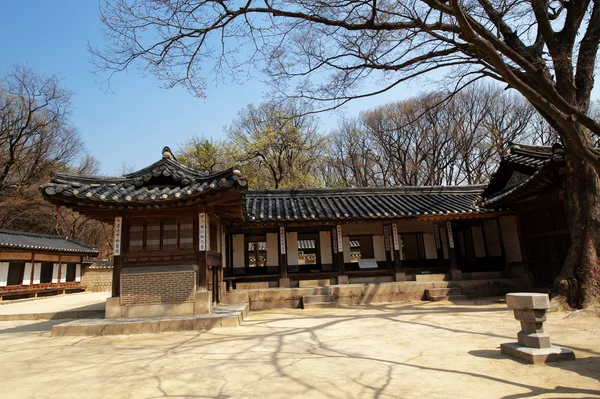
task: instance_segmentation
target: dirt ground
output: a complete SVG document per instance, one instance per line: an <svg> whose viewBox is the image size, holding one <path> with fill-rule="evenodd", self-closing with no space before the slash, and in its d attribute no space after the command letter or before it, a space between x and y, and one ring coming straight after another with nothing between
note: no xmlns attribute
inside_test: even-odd
<svg viewBox="0 0 600 399"><path fill-rule="evenodd" d="M1 398L217 398L244 397L279 398L293 397L312 398L525 398L600 398L600 319L597 314L556 312L550 314L546 326L554 344L568 347L576 353L577 361L537 365L525 364L502 355L499 349L500 343L515 342L519 325L505 305L487 299L454 304L422 302L316 310L294 310L288 309L252 312L241 327L216 329L208 332L187 332L150 335L94 337L50 337L50 326L62 321L0 321Z"/></svg>

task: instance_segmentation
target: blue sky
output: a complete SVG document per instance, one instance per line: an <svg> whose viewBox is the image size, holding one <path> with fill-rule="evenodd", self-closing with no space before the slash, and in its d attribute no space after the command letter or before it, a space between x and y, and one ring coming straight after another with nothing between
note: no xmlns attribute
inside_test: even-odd
<svg viewBox="0 0 600 399"><path fill-rule="evenodd" d="M159 89L160 82L152 76L144 77L135 72L117 74L111 81L112 93L106 91L98 76L93 75L86 44L102 45L101 26L98 16L96 0L44 0L12 1L4 0L0 17L0 73L4 74L13 63L25 63L46 76L57 72L63 79L63 86L74 93L72 121L80 132L90 153L100 160L102 175L119 175L123 161L139 169L157 160L164 145L168 145L174 149L187 138L196 135L218 138L223 137L223 127L231 123L237 112L250 103L260 103L269 88L258 79L242 84L209 84L206 100L195 98L183 88ZM381 103L399 99L399 91L374 99L368 99L351 105L343 112L354 113ZM323 132L327 133L336 126L339 112L320 116Z"/></svg>
<svg viewBox="0 0 600 399"><path fill-rule="evenodd" d="M15 63L26 64L45 75L59 73L63 79L63 86L74 93L72 121L80 132L90 153L101 161L101 173L107 175L119 175L123 161L139 169L157 160L164 145L168 145L173 149L192 135L202 135L219 139L223 137L223 127L231 123L237 112L250 103L260 104L269 88L258 79L242 84L209 84L206 100L195 98L183 88L159 89L160 82L152 76L143 77L136 72L116 74L111 81L112 92L107 92L100 82L100 78L92 74L93 66L89 63L88 42L94 46L102 45L102 25L99 20L97 0L39 0L17 1L2 0L2 11L0 15L0 75ZM409 86L404 86L379 96L349 103L341 112L351 115L383 103L400 100L418 94L420 90L419 81ZM325 134L335 128L340 111L320 115L322 130Z"/></svg>

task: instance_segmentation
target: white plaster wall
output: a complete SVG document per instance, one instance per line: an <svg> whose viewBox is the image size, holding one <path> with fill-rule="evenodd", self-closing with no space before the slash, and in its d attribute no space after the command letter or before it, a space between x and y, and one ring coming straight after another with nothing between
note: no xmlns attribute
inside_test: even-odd
<svg viewBox="0 0 600 399"><path fill-rule="evenodd" d="M0 286L2 286L2 287L7 285L7 281L9 268L9 263L7 262L0 262Z"/></svg>
<svg viewBox="0 0 600 399"><path fill-rule="evenodd" d="M32 282L31 281L32 263L26 263L25 266L22 285L28 285Z"/></svg>
<svg viewBox="0 0 600 399"><path fill-rule="evenodd" d="M298 265L298 243L297 232L286 232L286 243L287 261L289 266L294 266Z"/></svg>
<svg viewBox="0 0 600 399"><path fill-rule="evenodd" d="M34 263L33 268L33 284L40 284L41 265L41 263Z"/></svg>
<svg viewBox="0 0 600 399"><path fill-rule="evenodd" d="M483 233L481 226L472 226L471 230L472 230L473 241L474 245L475 256L480 258L481 257L486 257L486 254Z"/></svg>
<svg viewBox="0 0 600 399"><path fill-rule="evenodd" d="M278 233L266 233L267 253L267 266L278 266L279 262L278 261L278 248L279 250L278 241Z"/></svg>
<svg viewBox="0 0 600 399"><path fill-rule="evenodd" d="M60 281L61 283L66 282L67 266L66 264L63 264L60 271Z"/></svg>
<svg viewBox="0 0 600 399"><path fill-rule="evenodd" d="M80 282L81 280L81 264L76 264L76 269L75 280L76 282Z"/></svg>
<svg viewBox="0 0 600 399"><path fill-rule="evenodd" d="M233 268L241 268L245 267L244 234L233 234Z"/></svg>
<svg viewBox="0 0 600 399"><path fill-rule="evenodd" d="M442 247L444 259L449 259L448 245L446 229L442 227L440 227L440 234Z"/></svg>
<svg viewBox="0 0 600 399"><path fill-rule="evenodd" d="M515 216L509 215L511 216L503 216L499 218L501 227L503 240L506 256L508 262L521 262L522 258L519 240L517 225Z"/></svg>
<svg viewBox="0 0 600 399"><path fill-rule="evenodd" d="M344 263L348 263L351 262L350 242L349 237L345 236L344 238L343 236L343 255Z"/></svg>
<svg viewBox="0 0 600 399"><path fill-rule="evenodd" d="M488 219L483 221L484 232L488 250L490 256L496 257L502 255L496 220Z"/></svg>
<svg viewBox="0 0 600 399"><path fill-rule="evenodd" d="M320 231L319 234L320 245L321 263L324 264L332 264L333 262L332 254L331 235L330 231Z"/></svg>
<svg viewBox="0 0 600 399"><path fill-rule="evenodd" d="M373 246L374 254L376 261L386 261L385 240L383 235L377 235L372 237L373 241Z"/></svg>
<svg viewBox="0 0 600 399"><path fill-rule="evenodd" d="M437 259L437 252L435 244L435 239L433 233L424 233L423 235L424 247L425 251L426 259Z"/></svg>
<svg viewBox="0 0 600 399"><path fill-rule="evenodd" d="M52 278L51 282L54 283L58 283L58 277L59 265L58 263L54 263L53 266L52 274Z"/></svg>

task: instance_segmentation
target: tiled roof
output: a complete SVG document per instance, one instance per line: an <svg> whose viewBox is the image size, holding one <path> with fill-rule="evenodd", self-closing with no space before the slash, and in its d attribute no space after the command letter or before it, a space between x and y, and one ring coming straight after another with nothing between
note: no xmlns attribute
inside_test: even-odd
<svg viewBox="0 0 600 399"><path fill-rule="evenodd" d="M71 253L84 254L98 256L98 251L92 246L77 240L68 237L20 232L4 230L0 230L0 249L17 249L40 250Z"/></svg>
<svg viewBox="0 0 600 399"><path fill-rule="evenodd" d="M552 147L542 146L535 146L519 144L511 144L507 155L502 157L500 165L482 194L481 206L496 207L537 193L548 187L556 184L555 168L563 164L564 158L564 152L561 145L556 144ZM516 185L507 185L508 181L515 172L525 175Z"/></svg>
<svg viewBox="0 0 600 399"><path fill-rule="evenodd" d="M248 220L257 222L287 221L291 220L304 221L330 220L373 219L390 219L434 215L474 214L488 211L477 206L476 202L485 186L460 186L450 187L440 186L368 188L312 189L248 190L246 194L246 211Z"/></svg>
<svg viewBox="0 0 600 399"><path fill-rule="evenodd" d="M59 197L76 198L87 202L127 204L151 204L184 201L212 191L229 188L235 185L245 187L247 183L238 170L233 168L213 174L206 174L190 168L176 161L172 156L166 156L162 159L147 167L136 172L119 177L83 177L57 173L52 174L51 182L43 185L40 189L44 197L49 200Z"/></svg>

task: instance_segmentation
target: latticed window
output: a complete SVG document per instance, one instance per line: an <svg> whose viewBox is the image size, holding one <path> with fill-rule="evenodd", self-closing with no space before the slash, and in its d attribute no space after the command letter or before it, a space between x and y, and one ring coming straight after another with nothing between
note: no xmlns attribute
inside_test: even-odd
<svg viewBox="0 0 600 399"><path fill-rule="evenodd" d="M163 244L163 250L177 250L177 219L168 219L163 221L163 236L162 240Z"/></svg>
<svg viewBox="0 0 600 399"><path fill-rule="evenodd" d="M193 230L193 219L185 219L180 221L180 242L179 240L180 249L186 249L193 248L193 237L194 239Z"/></svg>
<svg viewBox="0 0 600 399"><path fill-rule="evenodd" d="M143 221L131 221L129 225L129 251L134 252L145 251L176 250L193 249L194 245L194 229L193 219L171 219Z"/></svg>
<svg viewBox="0 0 600 399"><path fill-rule="evenodd" d="M129 251L142 251L144 244L144 226L143 222L140 221L136 222L132 222L130 226L130 236Z"/></svg>
<svg viewBox="0 0 600 399"><path fill-rule="evenodd" d="M161 249L161 225L160 221L148 221L146 228L146 251L156 251Z"/></svg>

